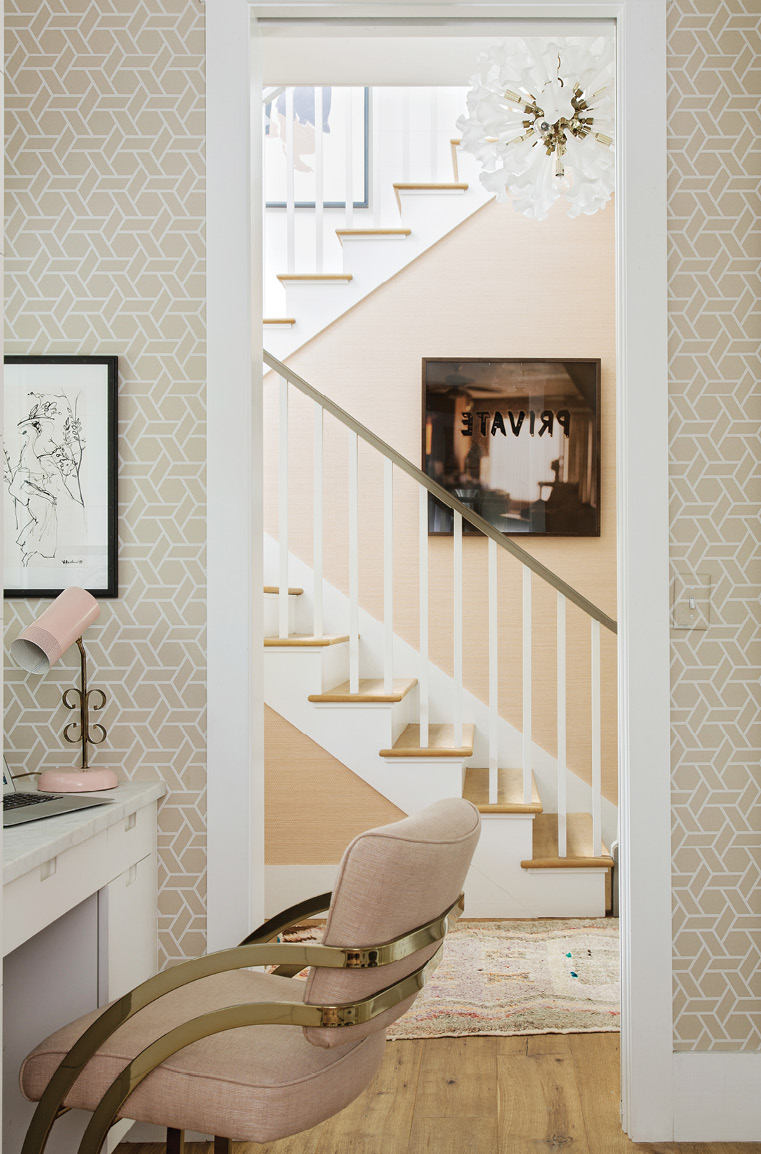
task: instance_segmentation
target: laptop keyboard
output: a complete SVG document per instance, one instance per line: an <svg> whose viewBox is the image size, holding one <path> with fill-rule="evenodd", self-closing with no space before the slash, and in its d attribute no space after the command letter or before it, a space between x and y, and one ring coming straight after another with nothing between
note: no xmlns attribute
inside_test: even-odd
<svg viewBox="0 0 761 1154"><path fill-rule="evenodd" d="M62 799L63 795L44 794L36 793L17 793L3 796L3 810L10 810L25 806L32 805L48 801Z"/></svg>

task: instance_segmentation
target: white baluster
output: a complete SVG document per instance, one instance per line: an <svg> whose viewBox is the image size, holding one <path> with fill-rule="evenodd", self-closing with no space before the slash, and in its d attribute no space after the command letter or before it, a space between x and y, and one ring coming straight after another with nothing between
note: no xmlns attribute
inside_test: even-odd
<svg viewBox="0 0 761 1154"><path fill-rule="evenodd" d="M323 160L324 154L323 115L324 117L323 87L319 84L315 89L315 271L320 275L324 269L324 165Z"/></svg>
<svg viewBox="0 0 761 1154"><path fill-rule="evenodd" d="M382 194L381 177L382 173L381 136L381 99L382 89L374 86L371 90L371 121L370 126L372 145L373 216L373 223L376 228L381 227L382 215Z"/></svg>
<svg viewBox="0 0 761 1154"><path fill-rule="evenodd" d="M289 411L288 384L287 379L280 377L279 430L279 567L278 598L279 638L286 638L289 632L288 521L288 465Z"/></svg>
<svg viewBox="0 0 761 1154"><path fill-rule="evenodd" d="M409 88L404 88L402 95L402 182L409 182L410 178L410 97Z"/></svg>
<svg viewBox="0 0 761 1154"><path fill-rule="evenodd" d="M359 585L358 548L358 438L356 432L349 430L349 590L350 609L349 652L350 693L359 693L359 643L358 616Z"/></svg>
<svg viewBox="0 0 761 1154"><path fill-rule="evenodd" d="M436 88L429 89L429 108L430 122L429 126L430 140L430 179L432 183L437 182L438 178L438 93Z"/></svg>
<svg viewBox="0 0 761 1154"><path fill-rule="evenodd" d="M592 618L591 630L592 734L592 781L593 855L599 857L602 852L601 798L601 730L600 683L600 623Z"/></svg>
<svg viewBox="0 0 761 1154"><path fill-rule="evenodd" d="M454 742L456 746L461 747L463 742L463 566L462 543L462 515L455 511L453 528L454 610L454 620L453 625L454 643Z"/></svg>
<svg viewBox="0 0 761 1154"><path fill-rule="evenodd" d="M567 833L566 766L567 755L566 746L566 599L559 591L557 597L557 770L558 852L560 857L567 856Z"/></svg>
<svg viewBox="0 0 761 1154"><path fill-rule="evenodd" d="M285 94L286 171L286 226L287 232L286 249L287 272L292 275L295 271L295 199L294 184L295 178L294 155L294 92L293 87L287 87Z"/></svg>
<svg viewBox="0 0 761 1154"><path fill-rule="evenodd" d="M393 686L393 514L393 464L387 457L384 461L384 693L391 694Z"/></svg>
<svg viewBox="0 0 761 1154"><path fill-rule="evenodd" d="M353 201L354 197L353 184L353 89L348 87L345 91L347 95L346 106L345 170L345 227L348 229L353 227Z"/></svg>
<svg viewBox="0 0 761 1154"><path fill-rule="evenodd" d="M525 565L523 571L523 733L522 746L524 803L529 804L532 798L532 663L531 572Z"/></svg>
<svg viewBox="0 0 761 1154"><path fill-rule="evenodd" d="M313 496L313 562L314 584L313 611L313 632L316 637L321 637L324 631L323 614L323 408L315 403L314 410Z"/></svg>
<svg viewBox="0 0 761 1154"><path fill-rule="evenodd" d="M421 486L419 492L419 648L420 654L419 679L419 708L420 742L421 748L427 748L429 743L429 687L428 664L428 616L429 612L428 599L428 491Z"/></svg>
<svg viewBox="0 0 761 1154"><path fill-rule="evenodd" d="M489 804L496 804L498 800L498 692L499 688L498 675L498 603L497 580L497 546L495 541L489 537L488 546L488 590L487 607L489 682L488 689L489 711L488 761L489 775Z"/></svg>

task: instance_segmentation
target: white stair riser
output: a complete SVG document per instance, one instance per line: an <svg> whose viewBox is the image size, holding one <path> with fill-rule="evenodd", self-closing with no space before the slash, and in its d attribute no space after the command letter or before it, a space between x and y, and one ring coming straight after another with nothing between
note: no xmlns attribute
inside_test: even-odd
<svg viewBox="0 0 761 1154"><path fill-rule="evenodd" d="M377 749L390 748L408 725L415 720L417 715L416 690L412 690L400 702L359 704L349 703L310 703L314 709L334 716L315 720L318 725L340 726L345 732L347 739L359 742L374 742L376 735L379 739Z"/></svg>
<svg viewBox="0 0 761 1154"><path fill-rule="evenodd" d="M347 679L349 662L348 643L344 642L328 646L316 647L265 647L264 658L265 702L289 720L286 713L276 703L284 704L291 697L295 701L302 699L308 705L307 699L310 694L320 694Z"/></svg>
<svg viewBox="0 0 761 1154"><path fill-rule="evenodd" d="M377 285L382 284L428 247L417 237L411 235L404 237L391 237L372 239L357 239L344 244L343 257L343 271L353 274L357 279L366 283L371 280Z"/></svg>
<svg viewBox="0 0 761 1154"><path fill-rule="evenodd" d="M503 873L494 878L478 865L475 858L465 885L465 913L467 917L480 918L600 917L605 917L605 882L604 871L585 869L574 870L570 869L523 871L526 878L522 879Z"/></svg>
<svg viewBox="0 0 761 1154"><path fill-rule="evenodd" d="M264 593L264 631L263 636L267 638L278 637L280 632L279 625L279 595ZM298 597L294 595L288 595L288 634L296 633L296 615L297 611L296 604Z"/></svg>
<svg viewBox="0 0 761 1154"><path fill-rule="evenodd" d="M265 903L264 914L265 918L271 917L292 905L325 892L333 891L339 864L321 865L265 865Z"/></svg>

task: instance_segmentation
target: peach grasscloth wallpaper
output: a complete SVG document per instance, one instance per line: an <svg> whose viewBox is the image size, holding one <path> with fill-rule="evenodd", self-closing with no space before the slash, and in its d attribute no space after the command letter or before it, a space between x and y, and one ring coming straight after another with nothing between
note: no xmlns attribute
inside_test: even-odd
<svg viewBox="0 0 761 1154"><path fill-rule="evenodd" d="M755 1050L761 1046L761 675L759 522L761 503L759 349L761 345L761 150L761 7L757 0L673 0L668 7L670 470L671 559L673 572L710 575L712 586L712 623L706 632L672 631L672 760L675 1049Z"/></svg>
<svg viewBox="0 0 761 1154"><path fill-rule="evenodd" d="M86 636L90 681L110 696L102 719L110 732L94 763L115 766L125 778L163 777L169 789L160 811L160 961L164 964L205 949L205 146L204 8L191 0L6 0L6 352L119 355L119 599L102 602L101 616ZM76 653L69 652L45 679L26 675L6 656L6 755L13 771L74 763L75 752L60 736L68 717L59 696L77 675ZM5 605L6 641L43 609L45 601L12 600Z"/></svg>

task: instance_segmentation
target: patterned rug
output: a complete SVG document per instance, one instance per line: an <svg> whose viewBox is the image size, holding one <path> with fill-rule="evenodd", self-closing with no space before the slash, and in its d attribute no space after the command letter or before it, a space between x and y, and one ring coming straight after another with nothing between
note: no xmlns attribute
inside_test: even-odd
<svg viewBox="0 0 761 1154"><path fill-rule="evenodd" d="M388 1030L389 1040L480 1035L507 1035L556 1033L608 1032L619 1031L620 1011L618 919L552 919L476 922L460 921L447 935L443 960L411 1009ZM317 937L314 930L303 928L288 933L289 940Z"/></svg>

